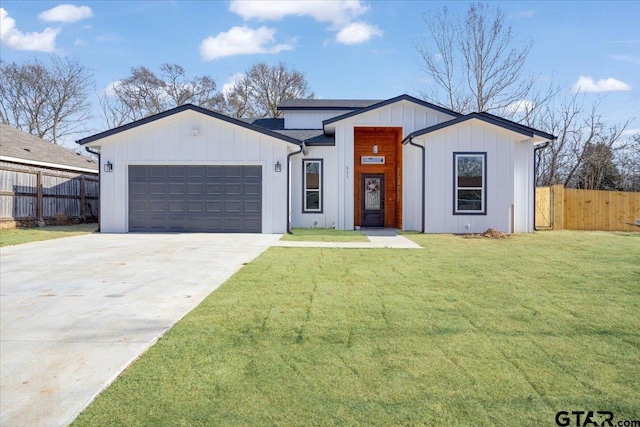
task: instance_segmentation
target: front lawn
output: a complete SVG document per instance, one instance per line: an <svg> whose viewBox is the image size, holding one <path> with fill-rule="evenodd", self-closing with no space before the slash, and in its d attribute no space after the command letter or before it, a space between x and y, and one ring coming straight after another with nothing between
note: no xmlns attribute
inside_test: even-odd
<svg viewBox="0 0 640 427"><path fill-rule="evenodd" d="M51 226L28 228L19 228L4 230L0 230L0 246L5 246L59 238L92 233L98 230L98 224L92 223L88 224L83 224L64 226Z"/></svg>
<svg viewBox="0 0 640 427"><path fill-rule="evenodd" d="M310 241L333 242L369 242L369 239L361 232L357 230L342 230L315 228L294 228L291 234L285 233L280 240L285 241Z"/></svg>
<svg viewBox="0 0 640 427"><path fill-rule="evenodd" d="M214 425L353 425L514 426L554 425L557 411L613 411L617 420L640 420L640 233L546 232L497 240L444 235L410 235L424 250L369 249L271 248L245 267L198 306L114 382L76 421L75 426L137 425L160 426Z"/></svg>

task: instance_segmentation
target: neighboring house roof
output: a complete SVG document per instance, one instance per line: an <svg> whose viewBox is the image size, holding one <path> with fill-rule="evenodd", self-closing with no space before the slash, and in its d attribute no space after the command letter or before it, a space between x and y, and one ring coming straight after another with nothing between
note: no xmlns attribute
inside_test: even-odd
<svg viewBox="0 0 640 427"><path fill-rule="evenodd" d="M82 155L72 150L45 140L5 124L0 124L0 160L17 163L26 164L59 169L94 173L98 173L98 166L96 161L91 158Z"/></svg>
<svg viewBox="0 0 640 427"><path fill-rule="evenodd" d="M331 146L335 145L335 135L326 135L322 129L284 129L284 119L280 118L263 118L261 119L256 119L251 121L252 124L272 130L276 132L299 140L310 146L319 145Z"/></svg>
<svg viewBox="0 0 640 427"><path fill-rule="evenodd" d="M483 113L472 113L444 122L428 127L424 129L412 132L408 137L416 137L445 128L470 120L475 119L524 135L530 137L538 136L547 140L555 140L556 136L545 132L528 127L506 119L487 113L481 112Z"/></svg>
<svg viewBox="0 0 640 427"><path fill-rule="evenodd" d="M323 121L323 126L357 115L401 101L408 101L455 117L461 116L461 114L454 111L416 98L406 94L404 94L399 96L373 104L363 108L329 119Z"/></svg>
<svg viewBox="0 0 640 427"><path fill-rule="evenodd" d="M190 104L186 104L155 115L112 129L78 140L77 143L84 145L137 127L189 110L197 112L238 126L279 139L292 144L300 145L301 141L296 139L250 123L246 121L230 117L207 109Z"/></svg>
<svg viewBox="0 0 640 427"><path fill-rule="evenodd" d="M288 99L282 101L278 106L278 110L350 110L366 108L383 101L384 100L344 99Z"/></svg>

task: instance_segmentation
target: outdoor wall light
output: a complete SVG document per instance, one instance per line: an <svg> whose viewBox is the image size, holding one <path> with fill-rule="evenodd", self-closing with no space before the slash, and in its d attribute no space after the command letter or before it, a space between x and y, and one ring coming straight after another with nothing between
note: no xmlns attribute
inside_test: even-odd
<svg viewBox="0 0 640 427"><path fill-rule="evenodd" d="M199 132L198 129L192 129L191 131L191 135L194 136L198 136Z"/></svg>
<svg viewBox="0 0 640 427"><path fill-rule="evenodd" d="M281 172L282 169L281 164L278 160L275 165L275 172Z"/></svg>
<svg viewBox="0 0 640 427"><path fill-rule="evenodd" d="M113 164L109 161L108 160L106 164L104 164L104 172L112 172L113 170Z"/></svg>
<svg viewBox="0 0 640 427"><path fill-rule="evenodd" d="M378 153L378 145L376 144L374 144L372 150L373 153L376 154Z"/></svg>

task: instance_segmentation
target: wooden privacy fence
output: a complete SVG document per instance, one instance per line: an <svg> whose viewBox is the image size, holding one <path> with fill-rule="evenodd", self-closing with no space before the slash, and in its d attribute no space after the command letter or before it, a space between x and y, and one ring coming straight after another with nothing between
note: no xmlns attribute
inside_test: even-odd
<svg viewBox="0 0 640 427"><path fill-rule="evenodd" d="M556 185L549 187L536 187L536 228L560 230L564 229L579 230L630 231L640 231L640 227L632 225L640 216L640 192L627 192L592 190L570 189L566 188L562 185Z"/></svg>
<svg viewBox="0 0 640 427"><path fill-rule="evenodd" d="M0 220L7 221L27 222L31 221L44 222L48 219L73 219L90 222L98 219L98 198L99 194L98 177L93 175L15 165L9 165L3 162L0 166Z"/></svg>

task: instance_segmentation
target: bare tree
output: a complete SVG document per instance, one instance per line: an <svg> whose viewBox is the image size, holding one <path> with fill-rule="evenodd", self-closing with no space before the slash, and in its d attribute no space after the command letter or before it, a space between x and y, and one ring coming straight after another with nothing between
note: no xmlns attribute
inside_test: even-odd
<svg viewBox="0 0 640 427"><path fill-rule="evenodd" d="M616 156L617 164L622 176L622 190L627 191L640 192L640 133L636 133L628 139L625 148L617 151Z"/></svg>
<svg viewBox="0 0 640 427"><path fill-rule="evenodd" d="M276 109L283 99L313 98L314 94L309 89L305 75L301 72L290 68L282 62L274 66L269 66L262 61L252 66L241 79L237 81L226 95L226 112L235 117L254 117L258 118L269 117L276 118L282 114Z"/></svg>
<svg viewBox="0 0 640 427"><path fill-rule="evenodd" d="M543 108L537 115L530 117L529 125L546 130L558 137L547 148L538 152L537 185L544 185L562 184L568 187L596 188L604 185L605 175L593 175L585 180L585 165L589 164L592 171L612 171L608 163L630 148L629 142L622 137L632 120L617 124L607 124L599 113L599 100L585 107L584 97L577 93L569 97L546 103Z"/></svg>
<svg viewBox="0 0 640 427"><path fill-rule="evenodd" d="M0 120L4 123L58 144L62 138L84 130L83 126L90 117L90 110L88 100L88 93L93 84L92 75L90 71L73 59L53 56L47 64L35 58L21 64L0 62Z"/></svg>
<svg viewBox="0 0 640 427"><path fill-rule="evenodd" d="M415 45L420 55L422 68L434 84L420 94L429 101L463 113L474 111L483 112L492 112L505 116L510 116L517 110L522 112L522 108L516 108L528 99L532 94L536 79L532 77L525 78L523 70L532 45L531 41L517 42L513 28L508 23L500 8L490 9L488 5L477 3L471 3L464 19L451 16L446 6L432 13L424 14L423 18L428 30L428 38L424 38ZM540 100L529 100L527 107L541 105ZM545 92L537 92L538 97Z"/></svg>
<svg viewBox="0 0 640 427"><path fill-rule="evenodd" d="M184 68L176 64L163 64L160 68L161 72L159 76L144 66L131 69L131 75L112 84L107 92L99 98L103 116L108 127L116 127L125 123L141 119L184 104L192 104L212 110L221 110L224 98L216 89L216 84L213 78L206 76L187 77Z"/></svg>

